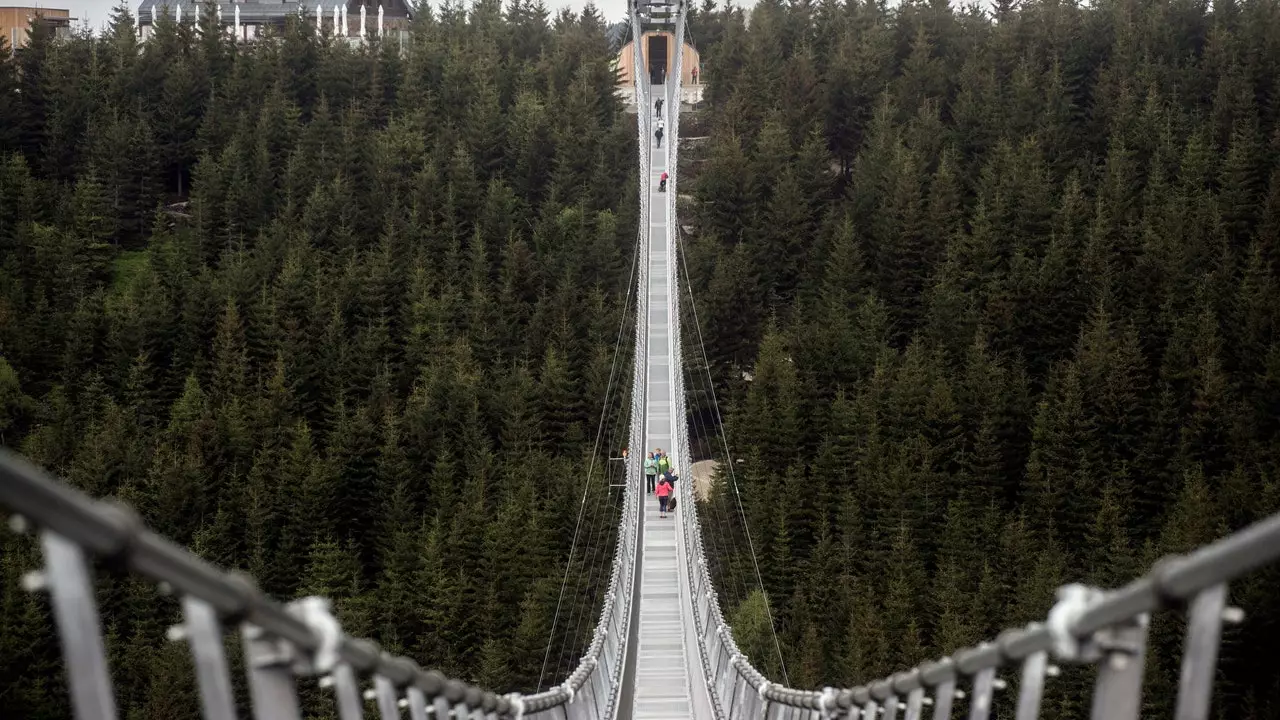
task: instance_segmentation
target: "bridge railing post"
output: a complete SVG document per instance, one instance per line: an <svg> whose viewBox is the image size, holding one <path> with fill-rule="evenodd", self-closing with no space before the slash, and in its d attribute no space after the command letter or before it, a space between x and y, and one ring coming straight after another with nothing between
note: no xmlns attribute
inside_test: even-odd
<svg viewBox="0 0 1280 720"><path fill-rule="evenodd" d="M170 629L170 640L185 640L189 643L194 662L204 718L208 720L235 720L236 716L234 697L224 647L224 630L216 612L209 603L190 595L184 595L182 599L183 623Z"/></svg>
<svg viewBox="0 0 1280 720"><path fill-rule="evenodd" d="M1227 607L1228 585L1220 582L1196 594L1189 605L1175 716L1176 720L1208 720L1223 623L1229 620L1238 622L1244 618L1239 610Z"/></svg>
<svg viewBox="0 0 1280 720"><path fill-rule="evenodd" d="M96 602L93 580L86 554L77 543L50 530L41 530L39 537L45 563L43 570L28 576L28 590L47 588L52 600L54 615L62 645L74 714L82 720L116 720L116 709Z"/></svg>
<svg viewBox="0 0 1280 720"><path fill-rule="evenodd" d="M1123 624L1104 630L1094 640L1102 654L1099 663L1091 714L1092 720L1137 720L1140 714L1142 687L1148 626L1148 616L1144 613Z"/></svg>
<svg viewBox="0 0 1280 720"><path fill-rule="evenodd" d="M1016 712L1016 720L1037 720L1043 697L1043 690L1048 667L1048 653L1042 650L1031 653L1023 660L1019 685L1019 695Z"/></svg>
<svg viewBox="0 0 1280 720"><path fill-rule="evenodd" d="M297 658L285 640L270 635L260 627L244 622L241 626L241 635L249 684L250 696L255 720L299 720L301 714L292 667Z"/></svg>
<svg viewBox="0 0 1280 720"><path fill-rule="evenodd" d="M334 669L329 681L334 691L339 716L340 720L363 720L363 697L356 673L349 663L342 662Z"/></svg>

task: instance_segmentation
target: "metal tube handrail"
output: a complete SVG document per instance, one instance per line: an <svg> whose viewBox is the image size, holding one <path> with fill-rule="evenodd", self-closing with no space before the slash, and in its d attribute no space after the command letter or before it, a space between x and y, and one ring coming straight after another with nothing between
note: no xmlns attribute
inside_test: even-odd
<svg viewBox="0 0 1280 720"><path fill-rule="evenodd" d="M121 560L138 573L169 586L178 593L200 599L213 607L223 621L245 622L310 654L321 650L323 640L307 624L262 593L247 575L237 572L225 572L144 527L137 515L122 505L98 501L62 483L14 453L0 447L0 504L12 510L22 525L28 523L70 541L99 559ZM343 635L337 647L338 656L357 670L379 674L397 681L400 687L414 685L432 697L443 694L449 687L476 695L481 702L502 716L511 715L512 705L508 698L419 667L413 660L383 653L375 643Z"/></svg>

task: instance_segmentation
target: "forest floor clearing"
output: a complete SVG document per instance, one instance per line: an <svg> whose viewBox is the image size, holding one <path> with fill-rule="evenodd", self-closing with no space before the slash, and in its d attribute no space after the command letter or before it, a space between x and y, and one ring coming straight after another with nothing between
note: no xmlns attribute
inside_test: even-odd
<svg viewBox="0 0 1280 720"><path fill-rule="evenodd" d="M706 500L709 496L714 480L714 474L718 466L718 461L714 460L705 460L693 463L691 471L695 491L699 500Z"/></svg>

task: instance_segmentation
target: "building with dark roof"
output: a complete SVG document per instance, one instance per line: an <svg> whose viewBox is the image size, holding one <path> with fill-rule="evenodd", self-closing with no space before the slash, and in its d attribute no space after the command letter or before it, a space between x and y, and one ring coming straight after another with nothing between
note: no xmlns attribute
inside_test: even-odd
<svg viewBox="0 0 1280 720"><path fill-rule="evenodd" d="M288 16L303 14L309 23L317 24L317 31L333 33L335 28L341 30L339 34L354 41L375 35L396 36L407 32L412 13L406 0L349 0L345 2L321 1L316 3L294 0L253 0L241 2L220 1L216 5L222 27L239 41L250 42L265 35L267 27L282 29ZM180 22L195 23L201 13L206 12L206 3L194 0L142 0L137 13L140 35L145 40L150 36L155 20L166 12ZM362 23L361 12L363 6L365 15Z"/></svg>

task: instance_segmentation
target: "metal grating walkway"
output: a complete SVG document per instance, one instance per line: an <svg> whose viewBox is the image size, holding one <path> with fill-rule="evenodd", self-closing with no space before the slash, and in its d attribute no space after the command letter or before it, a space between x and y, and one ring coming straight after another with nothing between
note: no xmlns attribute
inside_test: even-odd
<svg viewBox="0 0 1280 720"><path fill-rule="evenodd" d="M639 589L639 613L632 720L701 720L713 717L692 614L692 603L681 513L672 513L660 518L656 496L643 495ZM665 138L661 149L650 132L647 247L646 390L644 453L659 447L672 454L674 467L680 471L680 457L674 423L684 419L675 416L673 363L677 358L672 348L675 302L671 295L675 246L669 193L657 191L661 174L669 169L672 135ZM648 98L669 97L671 86L653 85ZM678 112L678 107L667 106L663 114ZM653 113L652 105L641 110ZM677 124L667 123L668 132ZM678 482L689 482L688 476Z"/></svg>

